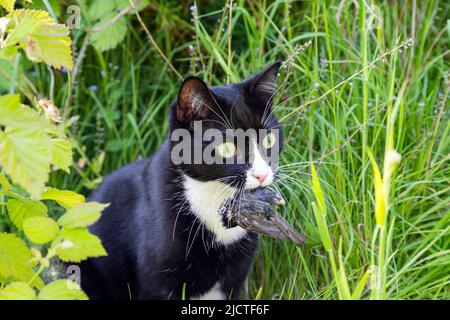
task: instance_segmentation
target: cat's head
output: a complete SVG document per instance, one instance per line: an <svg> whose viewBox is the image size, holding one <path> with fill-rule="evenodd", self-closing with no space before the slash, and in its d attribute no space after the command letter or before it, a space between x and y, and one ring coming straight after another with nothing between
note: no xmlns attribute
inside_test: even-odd
<svg viewBox="0 0 450 320"><path fill-rule="evenodd" d="M195 179L203 181L210 181L217 180L234 187L249 189L268 186L273 183L277 170L279 152L283 144L282 130L272 111L272 101L276 91L276 79L282 62L276 62L261 72L240 82L225 86L217 86L209 88L201 79L194 77L187 78L180 87L177 101L172 106L171 123L170 127L171 135L171 154L172 162L187 175Z"/></svg>

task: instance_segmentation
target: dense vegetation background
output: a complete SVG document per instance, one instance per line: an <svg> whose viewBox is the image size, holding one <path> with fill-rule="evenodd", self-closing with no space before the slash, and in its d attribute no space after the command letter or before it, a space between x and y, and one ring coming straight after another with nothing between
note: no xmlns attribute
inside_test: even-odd
<svg viewBox="0 0 450 320"><path fill-rule="evenodd" d="M86 195L100 183L103 176L125 164L152 154L167 136L168 105L176 96L182 78L195 74L213 85L237 81L256 72L277 59L286 61L279 77L280 86L274 112L283 122L286 139L277 186L288 201L283 215L309 238L303 250L287 242L263 239L249 280L250 298L291 299L374 298L407 299L415 298L436 299L450 298L449 149L448 66L449 44L449 4L445 1L271 1L266 0L214 1L138 1L139 13L128 0L36 1L32 4L24 3L24 7L51 9L60 23L74 22L70 5L78 5L81 20L72 30L74 70L50 70L43 64L34 64L27 60L0 61L0 92L7 93L13 87L29 105L38 95L51 99L60 110L67 134L74 148L74 164L70 175L57 171L51 175L49 186L77 191ZM0 230L9 231L14 227L0 216ZM50 213L57 218L61 211L55 207Z"/></svg>

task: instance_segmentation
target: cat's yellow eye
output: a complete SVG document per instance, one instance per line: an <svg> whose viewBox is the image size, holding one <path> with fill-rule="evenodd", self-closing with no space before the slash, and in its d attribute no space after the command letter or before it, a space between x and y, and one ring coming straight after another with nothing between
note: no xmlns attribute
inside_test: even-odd
<svg viewBox="0 0 450 320"><path fill-rule="evenodd" d="M217 146L216 149L219 155L223 157L224 158L229 158L235 155L236 151L236 147L234 143L232 142L224 142Z"/></svg>
<svg viewBox="0 0 450 320"><path fill-rule="evenodd" d="M268 149L272 148L275 144L276 142L276 138L275 134L271 133L268 133L264 138L262 142L262 146L266 149Z"/></svg>

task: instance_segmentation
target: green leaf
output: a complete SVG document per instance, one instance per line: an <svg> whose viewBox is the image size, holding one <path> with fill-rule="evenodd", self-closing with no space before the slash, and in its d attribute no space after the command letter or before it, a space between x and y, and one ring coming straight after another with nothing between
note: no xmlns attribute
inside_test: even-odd
<svg viewBox="0 0 450 320"><path fill-rule="evenodd" d="M90 257L106 256L107 254L101 243L100 239L96 236L92 234L85 228L77 228L75 229L63 229L61 232L59 237L53 242L53 246L56 247L56 254L62 261L69 262L79 262Z"/></svg>
<svg viewBox="0 0 450 320"><path fill-rule="evenodd" d="M96 50L101 51L106 51L115 48L118 44L122 42L126 36L127 30L126 18L122 17L114 23L114 24L99 32L95 32L92 37L92 44ZM114 17L114 14L106 17L92 27L95 29L101 27L106 23L112 18Z"/></svg>
<svg viewBox="0 0 450 320"><path fill-rule="evenodd" d="M9 20L8 26L6 30L7 36L4 41L2 45L2 51L9 48L13 47L17 49L21 41L26 38L29 33L39 26L45 23L49 18L48 12L43 11L18 9L8 14L5 18Z"/></svg>
<svg viewBox="0 0 450 320"><path fill-rule="evenodd" d="M23 229L25 234L28 239L34 243L39 244L44 244L49 242L55 239L59 232L59 227L56 222L52 219L48 217L32 217L27 219L23 223Z"/></svg>
<svg viewBox="0 0 450 320"><path fill-rule="evenodd" d="M52 282L46 285L40 292L37 299L44 300L87 300L88 298L76 282L69 280L65 279L61 279Z"/></svg>
<svg viewBox="0 0 450 320"><path fill-rule="evenodd" d="M43 202L25 199L10 199L7 203L8 214L14 224L17 228L22 229L24 221L29 218L38 216L43 217L47 216L48 209Z"/></svg>
<svg viewBox="0 0 450 320"><path fill-rule="evenodd" d="M32 258L32 254L23 241L14 235L5 233L0 233L0 276L4 277L4 278L23 281L29 281L33 277L34 273L30 260Z"/></svg>
<svg viewBox="0 0 450 320"><path fill-rule="evenodd" d="M0 5L4 7L6 10L10 12L14 10L14 6L15 0L0 0Z"/></svg>
<svg viewBox="0 0 450 320"><path fill-rule="evenodd" d="M67 139L56 138L51 140L51 144L52 162L56 167L70 174L70 167L72 163L73 157L72 150L72 146Z"/></svg>
<svg viewBox="0 0 450 320"><path fill-rule="evenodd" d="M14 183L19 185L25 189L32 197L39 199L49 176L51 156L50 143L50 139L43 131L29 125L4 132L0 131L0 164L4 170L11 178Z"/></svg>
<svg viewBox="0 0 450 320"><path fill-rule="evenodd" d="M81 227L86 227L96 222L100 217L102 211L110 204L102 204L95 202L89 202L80 204L68 210L64 215L59 218L58 223L62 226L67 229L71 229Z"/></svg>
<svg viewBox="0 0 450 320"><path fill-rule="evenodd" d="M73 70L73 62L71 46L70 31L64 24L58 24L52 20L52 21L38 27L28 35L26 42L22 42L22 46L26 53L28 58L32 61L40 62L42 61L51 66L57 69L61 69L63 67L69 70Z"/></svg>
<svg viewBox="0 0 450 320"><path fill-rule="evenodd" d="M70 70L73 68L73 61L71 47L70 31L64 24L59 24L51 18L48 12L40 10L22 9L13 11L5 17L12 21L10 29L6 38L2 46L2 50L13 47L19 46L25 50L27 56L30 60L40 62L42 61L49 65L59 69L63 67Z"/></svg>
<svg viewBox="0 0 450 320"><path fill-rule="evenodd" d="M41 200L53 200L57 202L61 206L67 209L69 209L75 206L85 202L85 197L75 192L67 190L61 190L53 188L47 188L42 195Z"/></svg>
<svg viewBox="0 0 450 320"><path fill-rule="evenodd" d="M36 298L36 294L34 290L31 286L24 282L13 282L5 287L3 290L0 290L0 300L35 300Z"/></svg>
<svg viewBox="0 0 450 320"><path fill-rule="evenodd" d="M20 98L18 94L10 94L8 95L0 96L0 125L7 126L15 128L17 127L30 126L36 126L44 129L55 130L51 123L41 116L33 109L27 106L20 104Z"/></svg>
<svg viewBox="0 0 450 320"><path fill-rule="evenodd" d="M93 0L91 5L89 7L87 14L89 18L89 20L93 20L94 21L102 19L105 15L109 15L110 13L115 11L116 7L115 0Z"/></svg>

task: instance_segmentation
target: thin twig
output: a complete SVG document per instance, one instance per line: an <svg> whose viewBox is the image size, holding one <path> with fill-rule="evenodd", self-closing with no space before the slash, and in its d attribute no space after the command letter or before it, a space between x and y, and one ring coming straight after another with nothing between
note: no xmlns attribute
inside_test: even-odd
<svg viewBox="0 0 450 320"><path fill-rule="evenodd" d="M85 31L90 33L94 33L103 31L114 24L121 18L127 14L131 9L135 9L135 6L139 4L142 0L136 0L135 2L131 2L131 0L130 1L130 5L121 10L118 14L104 24L96 28L92 29L86 29Z"/></svg>

